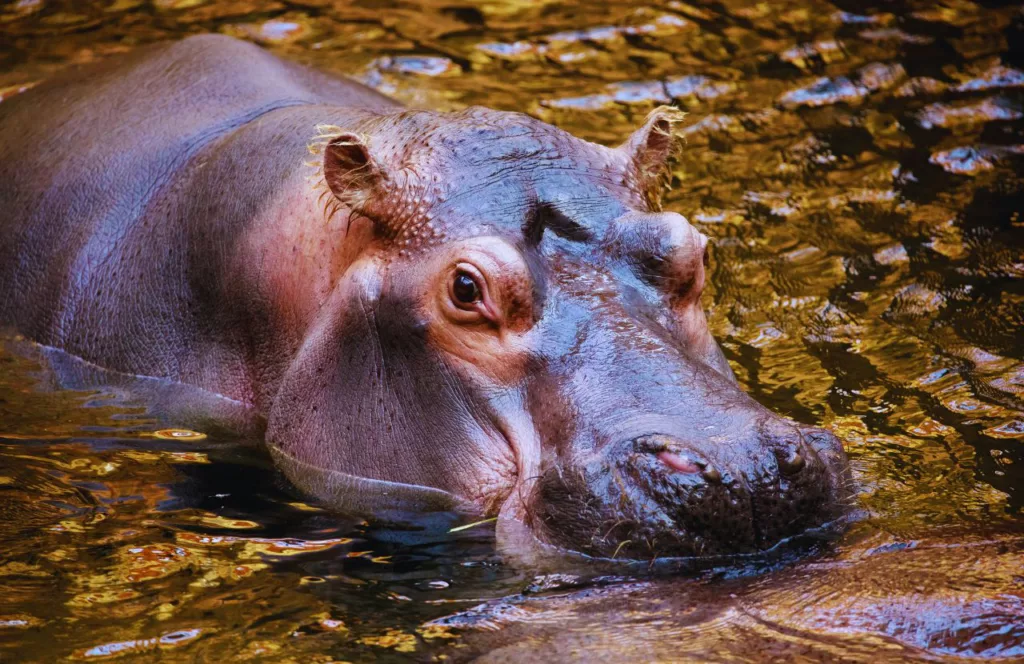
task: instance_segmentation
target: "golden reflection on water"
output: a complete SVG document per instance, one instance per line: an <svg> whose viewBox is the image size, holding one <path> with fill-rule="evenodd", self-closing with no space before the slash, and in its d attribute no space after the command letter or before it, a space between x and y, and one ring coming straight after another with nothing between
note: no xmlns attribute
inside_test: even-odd
<svg viewBox="0 0 1024 664"><path fill-rule="evenodd" d="M654 105L671 102L688 111L687 144L667 206L684 214L715 240L707 304L710 322L745 387L763 403L800 420L828 424L849 445L867 517L827 555L754 578L659 581L518 597L530 574L495 563L483 527L438 540L363 523L341 522L288 492L252 442L211 433L206 440L162 439L144 406L108 390L58 391L43 367L8 346L0 354L0 658L12 661L96 660L320 662L410 657L579 658L748 661L798 658L813 661L969 656L1024 657L1024 583L1019 511L1024 504L1024 220L1020 215L1024 145L1024 17L1019 6L994 2L680 2L452 2L120 0L90 3L24 0L0 7L0 101L70 64L88 62L161 39L212 30L252 40L281 54L359 79L412 105L454 109L476 104L527 112L595 141L618 143Z"/></svg>

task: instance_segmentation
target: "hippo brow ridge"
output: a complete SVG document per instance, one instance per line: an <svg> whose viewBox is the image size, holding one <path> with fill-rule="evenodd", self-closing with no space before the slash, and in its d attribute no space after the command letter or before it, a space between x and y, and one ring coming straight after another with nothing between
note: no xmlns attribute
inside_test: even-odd
<svg viewBox="0 0 1024 664"><path fill-rule="evenodd" d="M536 206L525 222L523 229L523 234L529 245L534 246L539 244L546 229L550 229L558 236L572 241L583 242L589 241L593 235L591 231L581 224L568 216L556 206L548 203L543 203Z"/></svg>
<svg viewBox="0 0 1024 664"><path fill-rule="evenodd" d="M346 210L352 218L362 216L374 223L380 233L398 245L401 256L446 239L447 235L435 220L431 207L445 201L448 194L446 184L436 173L429 178L420 177L411 167L391 169L368 163L347 172L342 191L330 189L325 172L325 153L330 145L359 145L370 147L370 134L325 123L316 125L316 132L306 147L313 158L304 164L313 170L309 178L319 192L318 204L322 206L325 221L329 222L339 211ZM674 165L684 139L678 130L687 113L670 106L661 106L652 111L645 122L648 132L639 132L646 145L635 144L636 137L624 144L631 152L629 167L622 174L622 182L654 211L661 210L661 196L670 186ZM590 232L580 223L568 217L554 205L545 204L532 211L524 224L524 236L531 245L539 242L545 228L550 228L561 237L576 241L590 240ZM389 198L387 221L370 209L375 198ZM431 113L422 111L408 111L399 115L408 118ZM501 125L485 125L487 129L506 130ZM594 176L602 169L595 165ZM457 148L448 146L453 153Z"/></svg>

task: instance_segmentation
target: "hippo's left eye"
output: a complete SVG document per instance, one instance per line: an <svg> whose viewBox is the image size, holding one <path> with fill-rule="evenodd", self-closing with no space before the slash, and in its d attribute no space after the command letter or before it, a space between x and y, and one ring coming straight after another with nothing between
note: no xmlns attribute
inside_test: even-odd
<svg viewBox="0 0 1024 664"><path fill-rule="evenodd" d="M460 270L455 273L451 286L451 294L454 301L458 304L468 308L473 306L480 302L483 296L481 288L475 275L463 270Z"/></svg>

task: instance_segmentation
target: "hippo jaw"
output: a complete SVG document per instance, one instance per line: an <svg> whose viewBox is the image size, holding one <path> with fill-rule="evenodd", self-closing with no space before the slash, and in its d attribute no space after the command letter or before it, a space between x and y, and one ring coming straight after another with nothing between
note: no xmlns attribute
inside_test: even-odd
<svg viewBox="0 0 1024 664"><path fill-rule="evenodd" d="M525 525L540 542L593 556L643 559L752 552L833 518L849 497L848 467L840 443L827 432L795 424L768 411L742 392L707 326L701 302L708 240L679 214L657 211L656 187L672 145L673 113L658 111L623 146L613 149L589 144L525 116L473 109L454 115L403 113L353 131L326 134L322 143L323 181L351 225L370 229L363 252L343 272L280 384L268 423L267 441L295 483L340 502L348 490L426 487L432 498L452 497L451 505ZM332 481L309 482L314 469Z"/></svg>

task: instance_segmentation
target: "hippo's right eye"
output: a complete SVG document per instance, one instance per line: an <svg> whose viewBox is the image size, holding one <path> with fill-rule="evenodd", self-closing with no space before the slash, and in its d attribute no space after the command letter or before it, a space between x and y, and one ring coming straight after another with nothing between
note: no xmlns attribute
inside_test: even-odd
<svg viewBox="0 0 1024 664"><path fill-rule="evenodd" d="M478 240L474 243L482 246L474 246L468 242L461 248L459 259L451 262L437 274L437 281L431 281L435 300L447 322L464 325L474 334L509 329L512 324L522 331L532 323L532 283L523 260L517 249L499 240L487 238Z"/></svg>

